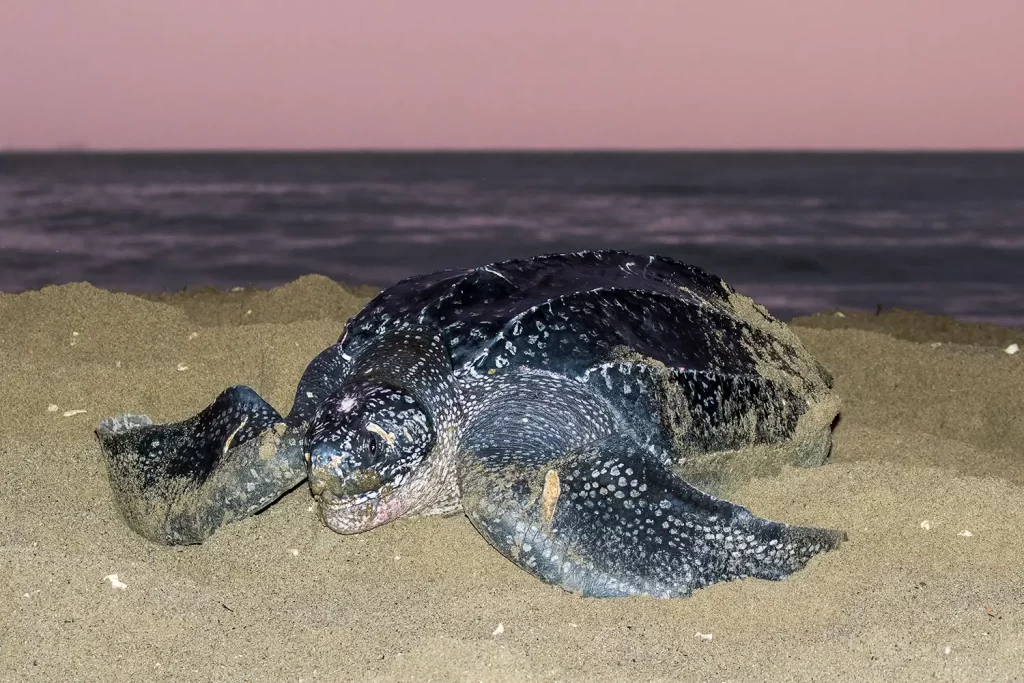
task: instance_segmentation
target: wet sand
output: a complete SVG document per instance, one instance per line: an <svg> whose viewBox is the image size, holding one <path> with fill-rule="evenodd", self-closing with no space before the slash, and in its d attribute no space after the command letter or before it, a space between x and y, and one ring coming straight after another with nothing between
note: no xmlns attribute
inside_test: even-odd
<svg viewBox="0 0 1024 683"><path fill-rule="evenodd" d="M781 583L750 580L713 586L685 599L583 599L537 581L492 550L463 516L396 522L369 533L343 538L320 525L305 487L299 487L264 513L221 530L202 546L167 549L131 533L113 507L104 464L92 431L101 418L125 411L146 412L160 422L190 416L231 383L249 384L284 412L306 362L339 336L344 323L373 293L312 276L268 292L195 291L142 298L74 284L0 298L0 680L732 680L1018 680L1024 672L1024 353L1005 354L1008 343L1024 344L1024 332L899 311L828 313L796 320L793 329L834 375L844 404L829 464L747 484L734 497L765 517L847 530L849 542ZM115 573L124 589L103 579Z"/></svg>

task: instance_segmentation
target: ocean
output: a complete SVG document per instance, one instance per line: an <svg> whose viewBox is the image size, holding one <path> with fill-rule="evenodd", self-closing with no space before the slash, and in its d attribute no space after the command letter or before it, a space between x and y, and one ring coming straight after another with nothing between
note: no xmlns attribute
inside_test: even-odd
<svg viewBox="0 0 1024 683"><path fill-rule="evenodd" d="M669 256L712 271L783 318L834 308L899 307L1024 327L1024 153L374 153L0 153L0 291L12 292L83 280L100 287L131 291L173 290L198 285L272 287L313 271L348 283L384 286L412 274L550 252L614 248Z"/></svg>

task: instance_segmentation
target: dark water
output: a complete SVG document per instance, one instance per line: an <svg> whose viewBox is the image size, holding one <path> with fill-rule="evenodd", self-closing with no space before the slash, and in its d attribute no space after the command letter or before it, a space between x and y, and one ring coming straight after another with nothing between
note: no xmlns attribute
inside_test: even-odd
<svg viewBox="0 0 1024 683"><path fill-rule="evenodd" d="M668 255L713 271L784 317L838 306L874 309L878 303L1024 327L1024 154L773 154L493 153L397 154L200 153L194 154L78 154L0 155L0 289L8 292L83 279L103 287L131 290L177 289L187 285L272 286L313 271L349 282L385 285L410 274L545 252L611 247Z"/></svg>

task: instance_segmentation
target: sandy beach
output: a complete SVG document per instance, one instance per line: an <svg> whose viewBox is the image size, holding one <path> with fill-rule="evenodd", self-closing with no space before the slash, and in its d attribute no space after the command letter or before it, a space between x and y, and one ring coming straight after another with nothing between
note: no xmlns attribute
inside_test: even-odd
<svg viewBox="0 0 1024 683"><path fill-rule="evenodd" d="M155 545L130 531L113 506L107 475L92 429L104 417L133 410L165 422L193 415L229 384L247 383L284 413L306 362L340 335L345 321L374 293L310 275L272 291L197 291L143 296L106 292L83 283L0 297L0 680L211 680L284 681L385 680L1003 681L1024 679L1024 354L1003 352L1011 342L1024 346L1024 332L902 311L826 313L793 321L798 336L834 374L843 405L831 460L821 468L793 470L745 485L734 498L759 514L793 523L844 529L850 541L782 582L748 580L706 588L685 599L583 599L537 581L492 550L464 516L401 521L355 537L335 534L319 523L304 485L261 514L221 530L202 546L171 548Z"/></svg>

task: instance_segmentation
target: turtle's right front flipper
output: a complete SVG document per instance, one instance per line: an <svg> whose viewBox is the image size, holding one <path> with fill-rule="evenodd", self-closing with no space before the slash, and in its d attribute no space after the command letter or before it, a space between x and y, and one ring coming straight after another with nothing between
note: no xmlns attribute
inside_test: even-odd
<svg viewBox="0 0 1024 683"><path fill-rule="evenodd" d="M686 483L629 437L612 435L561 454L515 443L513 439L497 440L466 455L460 482L464 508L475 527L500 553L543 580L588 597L615 597L632 595L681 596L712 583L746 577L778 580L803 567L812 556L837 547L845 534L827 529L791 526L752 515L746 508L708 495Z"/></svg>
<svg viewBox="0 0 1024 683"><path fill-rule="evenodd" d="M252 389L240 385L225 390L211 405L193 417L180 422L156 425L145 415L124 415L103 421L95 431L107 462L115 502L131 528L146 538L164 544L200 543L222 525L256 514L306 478L306 470L302 447L303 433L298 429L288 427L282 417Z"/></svg>

